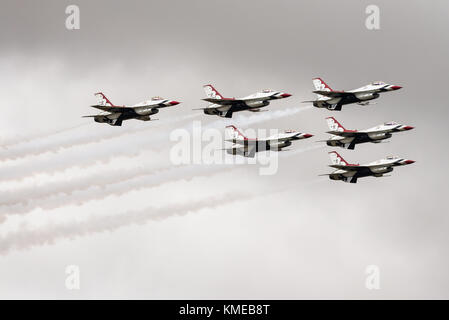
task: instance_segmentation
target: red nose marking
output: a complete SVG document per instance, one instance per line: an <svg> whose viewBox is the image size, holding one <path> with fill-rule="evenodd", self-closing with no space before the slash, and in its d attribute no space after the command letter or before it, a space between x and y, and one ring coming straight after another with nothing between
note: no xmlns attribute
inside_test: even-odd
<svg viewBox="0 0 449 320"><path fill-rule="evenodd" d="M308 138L313 137L313 136L314 135L310 134L307 133L303 135L304 138Z"/></svg>
<svg viewBox="0 0 449 320"><path fill-rule="evenodd" d="M398 90L402 88L401 86L397 86L395 85L390 88L393 90Z"/></svg>
<svg viewBox="0 0 449 320"><path fill-rule="evenodd" d="M411 164L415 163L415 161L411 160L406 160L405 163L407 164Z"/></svg>
<svg viewBox="0 0 449 320"><path fill-rule="evenodd" d="M170 101L170 105L177 105L181 102L176 101Z"/></svg>
<svg viewBox="0 0 449 320"><path fill-rule="evenodd" d="M415 128L412 126L406 126L402 129L406 130L410 130Z"/></svg>
<svg viewBox="0 0 449 320"><path fill-rule="evenodd" d="M284 93L280 95L282 98L287 98L291 96L291 94L285 93Z"/></svg>

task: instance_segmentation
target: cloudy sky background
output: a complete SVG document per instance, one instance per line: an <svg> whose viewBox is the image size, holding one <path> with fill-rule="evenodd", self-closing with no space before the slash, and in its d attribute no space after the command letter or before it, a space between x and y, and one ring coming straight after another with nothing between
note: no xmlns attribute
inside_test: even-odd
<svg viewBox="0 0 449 320"><path fill-rule="evenodd" d="M44 1L2 1L0 13L0 105L2 112L0 119L0 298L77 298L222 299L383 298L449 298L448 220L445 196L447 188L447 84L449 46L447 13L449 9L448 1L433 1L431 7L425 1L245 1ZM174 167L170 162L170 133L177 128L191 129L193 120L201 120L202 126L222 129L230 122L255 129L294 129L315 134L313 138L296 143L280 156L277 175L261 176L257 165ZM392 120L417 127L412 131L395 135L390 143L359 145L355 151L337 149L350 162L364 163L393 154L418 161L413 165L396 169L389 177L360 179L357 185L336 182L317 175L330 172L327 152L333 150L314 141L327 138L325 116L333 115L348 129L362 129ZM341 113L312 108L300 102L313 99L311 78L321 76L334 89L352 89L377 80L403 86L401 91L384 94L373 107L346 106ZM133 104L157 95L183 102L178 106L160 111L155 122L126 121L121 128L98 124L80 116L96 112L90 108L96 91L103 91L115 104ZM290 93L294 96L271 104L262 114L239 113L231 120L207 116L191 109L205 106L202 84L213 83L224 96L243 96L268 87ZM81 9L81 30L69 31L65 28L65 7L76 3ZM380 6L380 31L365 29L365 7L371 3ZM81 273L81 290L66 290L66 265L79 265ZM365 288L366 266L377 265L380 269L380 291Z"/></svg>

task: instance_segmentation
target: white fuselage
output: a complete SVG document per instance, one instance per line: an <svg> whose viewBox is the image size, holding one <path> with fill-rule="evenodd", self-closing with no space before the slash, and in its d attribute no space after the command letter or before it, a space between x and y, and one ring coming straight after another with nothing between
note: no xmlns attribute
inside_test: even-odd
<svg viewBox="0 0 449 320"><path fill-rule="evenodd" d="M370 142L377 143L381 141L392 137L392 133L410 130L414 127L402 125L394 122L389 122L370 128L364 130L354 131L347 131L350 132L354 132L354 135L350 136L344 136L334 135L327 140L327 144L330 146L338 146L346 148L353 142L357 144L361 143Z"/></svg>
<svg viewBox="0 0 449 320"><path fill-rule="evenodd" d="M380 95L380 93L385 92L393 91L402 88L399 86L391 85L381 82L377 82L359 88L347 91L332 91L328 90L331 96L327 96L326 94L318 95L317 100L313 102L313 106L321 108L329 108L329 106L346 105L346 104L357 103L361 105L367 105L370 100L377 99ZM330 108L331 110L334 108Z"/></svg>
<svg viewBox="0 0 449 320"><path fill-rule="evenodd" d="M389 157L375 161L365 164L350 165L346 165L345 168L341 168L334 171L329 175L330 179L335 180L342 180L346 181L346 178L358 177L358 178L367 176L382 177L386 173L393 171L393 167L406 165L414 163L416 161L401 158L397 157ZM357 170L361 167L366 169L364 170Z"/></svg>
<svg viewBox="0 0 449 320"><path fill-rule="evenodd" d="M231 108L236 108L236 112L237 111L252 109L256 109L255 112L258 109L269 105L271 100L282 99L292 95L278 91L265 90L240 98L228 98L222 100L227 100L231 102L236 100L236 103L234 104L223 105L223 104L214 103L208 106L205 110L205 114L216 114L218 110L218 112L225 113Z"/></svg>

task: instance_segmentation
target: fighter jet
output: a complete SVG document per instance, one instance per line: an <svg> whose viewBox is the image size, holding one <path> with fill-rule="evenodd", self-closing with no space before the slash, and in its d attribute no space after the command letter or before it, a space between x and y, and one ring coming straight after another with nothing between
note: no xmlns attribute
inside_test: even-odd
<svg viewBox="0 0 449 320"><path fill-rule="evenodd" d="M94 93L99 99L99 104L90 106L102 110L109 114L105 114L82 116L85 117L93 117L96 122L103 123L107 123L112 126L121 126L123 121L123 120L134 119L144 121L148 121L152 120L150 116L159 112L159 109L172 106L179 104L179 101L170 100L159 97L154 97L150 100L144 101L131 106L118 106L113 104L102 92Z"/></svg>
<svg viewBox="0 0 449 320"><path fill-rule="evenodd" d="M312 91L317 95L317 99L312 101L303 101L306 103L313 103L314 106L318 108L326 108L332 111L341 111L343 105L354 103L364 106L370 104L370 100L377 99L382 92L394 91L403 88L400 86L387 84L381 81L375 82L357 89L346 91L334 91L320 78L316 78L312 80L316 90Z"/></svg>
<svg viewBox="0 0 449 320"><path fill-rule="evenodd" d="M290 97L291 94L270 90L269 89L241 98L224 98L212 85L208 84L203 87L208 98L202 99L205 101L212 103L212 104L205 108L193 109L196 110L203 110L206 115L217 115L221 117L232 118L232 114L235 112L246 110L253 112L261 112L260 108L264 107L270 104L270 100L280 99Z"/></svg>
<svg viewBox="0 0 449 320"><path fill-rule="evenodd" d="M347 130L333 117L326 118L329 129L331 130L326 132L333 135L332 137L325 141L328 146L338 146L344 148L354 150L356 144L369 142L376 143L380 143L381 141L392 137L392 133L406 131L413 129L414 127L399 124L395 122L389 122L367 129L358 131L356 130Z"/></svg>
<svg viewBox="0 0 449 320"><path fill-rule="evenodd" d="M289 130L261 139L250 139L243 135L239 129L232 125L226 127L232 139L227 139L224 141L235 143L231 148L225 149L228 154L237 155L235 154L253 158L256 152L272 150L275 151L281 151L282 149L291 145L292 141L304 139L312 137L312 134L298 132L293 130Z"/></svg>
<svg viewBox="0 0 449 320"><path fill-rule="evenodd" d="M415 161L397 157L389 156L384 159L381 159L364 165L356 164L350 164L343 159L336 151L329 152L332 164L330 167L337 169L330 174L325 174L332 180L340 180L351 183L356 183L358 178L370 176L381 177L385 174L393 171L393 167L411 164L415 162Z"/></svg>

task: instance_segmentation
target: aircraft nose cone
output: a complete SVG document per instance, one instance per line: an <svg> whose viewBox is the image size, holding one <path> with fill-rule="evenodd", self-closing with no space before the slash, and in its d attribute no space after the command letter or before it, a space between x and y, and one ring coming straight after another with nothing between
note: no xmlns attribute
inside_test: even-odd
<svg viewBox="0 0 449 320"><path fill-rule="evenodd" d="M287 98L291 96L291 94L285 93L284 93L280 95L282 98Z"/></svg>
<svg viewBox="0 0 449 320"><path fill-rule="evenodd" d="M313 137L313 136L314 135L310 134L307 133L303 135L304 138L308 138Z"/></svg>
<svg viewBox="0 0 449 320"><path fill-rule="evenodd" d="M412 164L416 162L412 160L411 160L407 160L406 159L405 164Z"/></svg>
<svg viewBox="0 0 449 320"><path fill-rule="evenodd" d="M390 89L394 90L398 90L402 88L401 86L394 85L390 87L392 88Z"/></svg>
<svg viewBox="0 0 449 320"><path fill-rule="evenodd" d="M407 130L411 130L415 128L412 126L406 126L402 129Z"/></svg>
<svg viewBox="0 0 449 320"><path fill-rule="evenodd" d="M173 106L176 105L177 105L181 102L175 101L170 101L170 103L169 104Z"/></svg>

